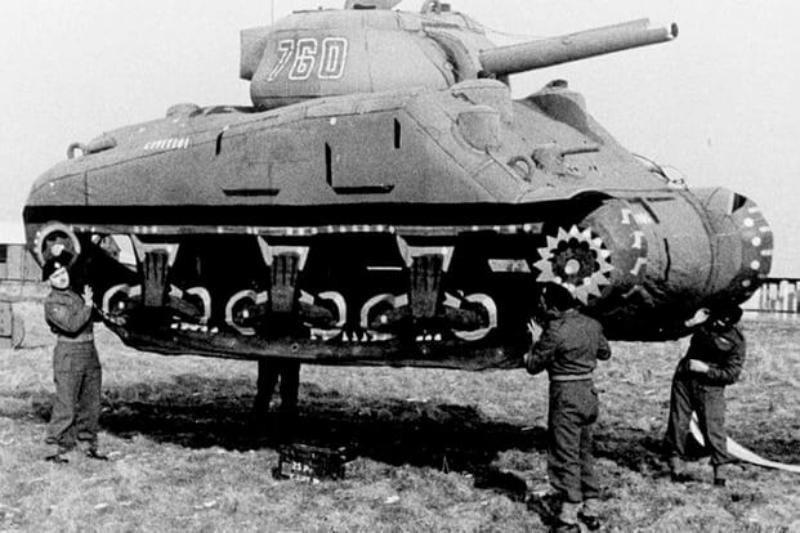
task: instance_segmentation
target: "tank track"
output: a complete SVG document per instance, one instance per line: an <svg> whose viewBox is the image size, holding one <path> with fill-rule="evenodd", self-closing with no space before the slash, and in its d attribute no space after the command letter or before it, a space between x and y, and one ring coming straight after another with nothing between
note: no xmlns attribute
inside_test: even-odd
<svg viewBox="0 0 800 533"><path fill-rule="evenodd" d="M124 228L53 224L40 229L35 245L42 256L57 239L84 250L79 271L96 288L97 306L107 324L129 345L145 350L169 354L187 353L234 358L288 357L321 364L364 364L428 366L475 369L517 366L530 341L527 326L536 302L536 288L539 283L579 275L589 279L588 290L596 290L607 282L607 253L598 237L576 227L547 227L540 220L518 224L471 226L438 226L344 225L307 228L270 228L260 231L238 228L212 233L167 232L162 228L131 227L129 233L116 233ZM107 239L128 244L127 250L109 249Z"/></svg>

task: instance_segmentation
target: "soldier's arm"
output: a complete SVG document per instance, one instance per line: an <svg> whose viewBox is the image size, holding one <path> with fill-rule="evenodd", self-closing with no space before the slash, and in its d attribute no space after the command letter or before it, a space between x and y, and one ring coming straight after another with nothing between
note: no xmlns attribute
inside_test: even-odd
<svg viewBox="0 0 800 533"><path fill-rule="evenodd" d="M92 316L93 307L85 305L67 305L59 303L45 303L45 314L47 322L58 328L66 333L77 333L88 323Z"/></svg>
<svg viewBox="0 0 800 533"><path fill-rule="evenodd" d="M606 338L601 333L599 339L599 344L596 356L598 360L609 360L611 356L611 349L609 344Z"/></svg>
<svg viewBox="0 0 800 533"><path fill-rule="evenodd" d="M708 365L709 368L706 374L707 379L714 384L724 385L728 385L732 384L738 380L740 376L745 358L746 348L746 344L744 338L739 338L730 351L722 363Z"/></svg>
<svg viewBox="0 0 800 533"><path fill-rule="evenodd" d="M691 317L687 319L670 320L658 327L658 331L662 334L672 337L677 338L696 332L702 326L706 323L709 317L709 312L707 308L701 308Z"/></svg>
<svg viewBox="0 0 800 533"><path fill-rule="evenodd" d="M547 369L555 354L559 344L558 340L551 327L547 327L537 342L533 344L525 360L526 368L529 374L537 374Z"/></svg>

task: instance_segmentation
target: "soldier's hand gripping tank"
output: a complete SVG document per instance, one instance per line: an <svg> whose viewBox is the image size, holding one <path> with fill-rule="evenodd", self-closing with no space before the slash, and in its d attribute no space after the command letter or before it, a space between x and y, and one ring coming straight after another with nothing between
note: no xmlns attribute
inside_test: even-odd
<svg viewBox="0 0 800 533"><path fill-rule="evenodd" d="M84 445L86 457L105 461L108 457L98 452L98 438L101 384L101 368L94 342L92 317L93 309L91 288L87 286L82 298L72 289L68 267L72 262L72 255L65 251L60 251L43 266L43 278L49 281L52 289L44 304L45 320L57 337L53 358L54 381L56 392L46 443L57 446L57 451L45 459L49 461L59 463L69 462L64 455L75 447L78 440Z"/></svg>
<svg viewBox="0 0 800 533"><path fill-rule="evenodd" d="M563 504L555 528L560 531L578 531L577 519L582 520L592 531L600 526L596 506L600 486L594 470L593 447L593 425L598 416L599 404L592 377L598 359L607 361L612 353L598 321L579 312L576 308L577 302L565 288L549 283L543 290L542 299L548 320L540 339L534 343L525 360L527 371L533 375L547 369L550 380L548 418L548 473L550 484Z"/></svg>
<svg viewBox="0 0 800 533"><path fill-rule="evenodd" d="M738 380L744 362L746 347L744 336L737 326L743 311L737 306L729 304L711 308L709 317L699 327L692 337L690 346L685 356L679 363L673 378L671 393L669 419L665 440L670 457L670 467L673 479L677 481L685 479L682 462L687 456L687 442L692 411L697 413L699 426L710 452L715 485L724 486L726 482L725 465L733 460L726 448L727 435L724 428L725 410L724 388Z"/></svg>

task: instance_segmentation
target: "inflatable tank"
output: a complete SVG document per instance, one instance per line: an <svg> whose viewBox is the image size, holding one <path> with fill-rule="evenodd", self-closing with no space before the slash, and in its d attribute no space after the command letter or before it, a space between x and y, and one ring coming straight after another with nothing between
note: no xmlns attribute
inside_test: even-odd
<svg viewBox="0 0 800 533"><path fill-rule="evenodd" d="M404 365L476 369L517 367L530 341L528 325L544 283L558 283L570 290L588 313L599 319L611 339L652 340L675 338L685 333L680 325L699 305L746 301L769 273L773 236L756 203L723 187L695 189L669 179L658 165L631 154L591 117L583 97L557 78L526 98L511 99L513 74L676 39L678 26L652 27L646 19L510 46L494 46L479 23L439 1L425 1L420 12L396 11L396 1L348 1L344 8L296 12L272 25L242 31L240 77L250 82L250 106L173 105L162 118L114 130L68 147L67 157L34 183L24 213L29 245L41 263L62 247L74 252L73 279L92 285L102 318L127 345L164 354L195 354L246 359L285 357L309 363L345 365Z"/></svg>

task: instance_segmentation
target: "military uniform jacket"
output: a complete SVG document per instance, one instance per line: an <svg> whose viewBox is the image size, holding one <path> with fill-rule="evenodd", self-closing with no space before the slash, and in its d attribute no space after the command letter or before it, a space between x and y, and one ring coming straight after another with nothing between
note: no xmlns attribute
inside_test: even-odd
<svg viewBox="0 0 800 533"><path fill-rule="evenodd" d="M702 361L709 365L709 371L705 374L695 376L706 384L723 386L732 384L739 378L745 358L746 348L745 339L739 328L735 326L723 331L715 331L706 326L702 326L691 338L690 346L682 363L688 373L688 359L694 359Z"/></svg>
<svg viewBox="0 0 800 533"><path fill-rule="evenodd" d="M92 307L86 305L83 299L72 290L52 290L48 296L44 305L46 322L59 339L68 342L81 342L93 340Z"/></svg>
<svg viewBox="0 0 800 533"><path fill-rule="evenodd" d="M574 376L589 375L595 369L598 359L605 360L610 358L611 352L608 342L604 336L599 322L572 308L549 322L544 330L540 339L532 346L526 370L533 375L547 369L551 379L557 376Z"/></svg>

